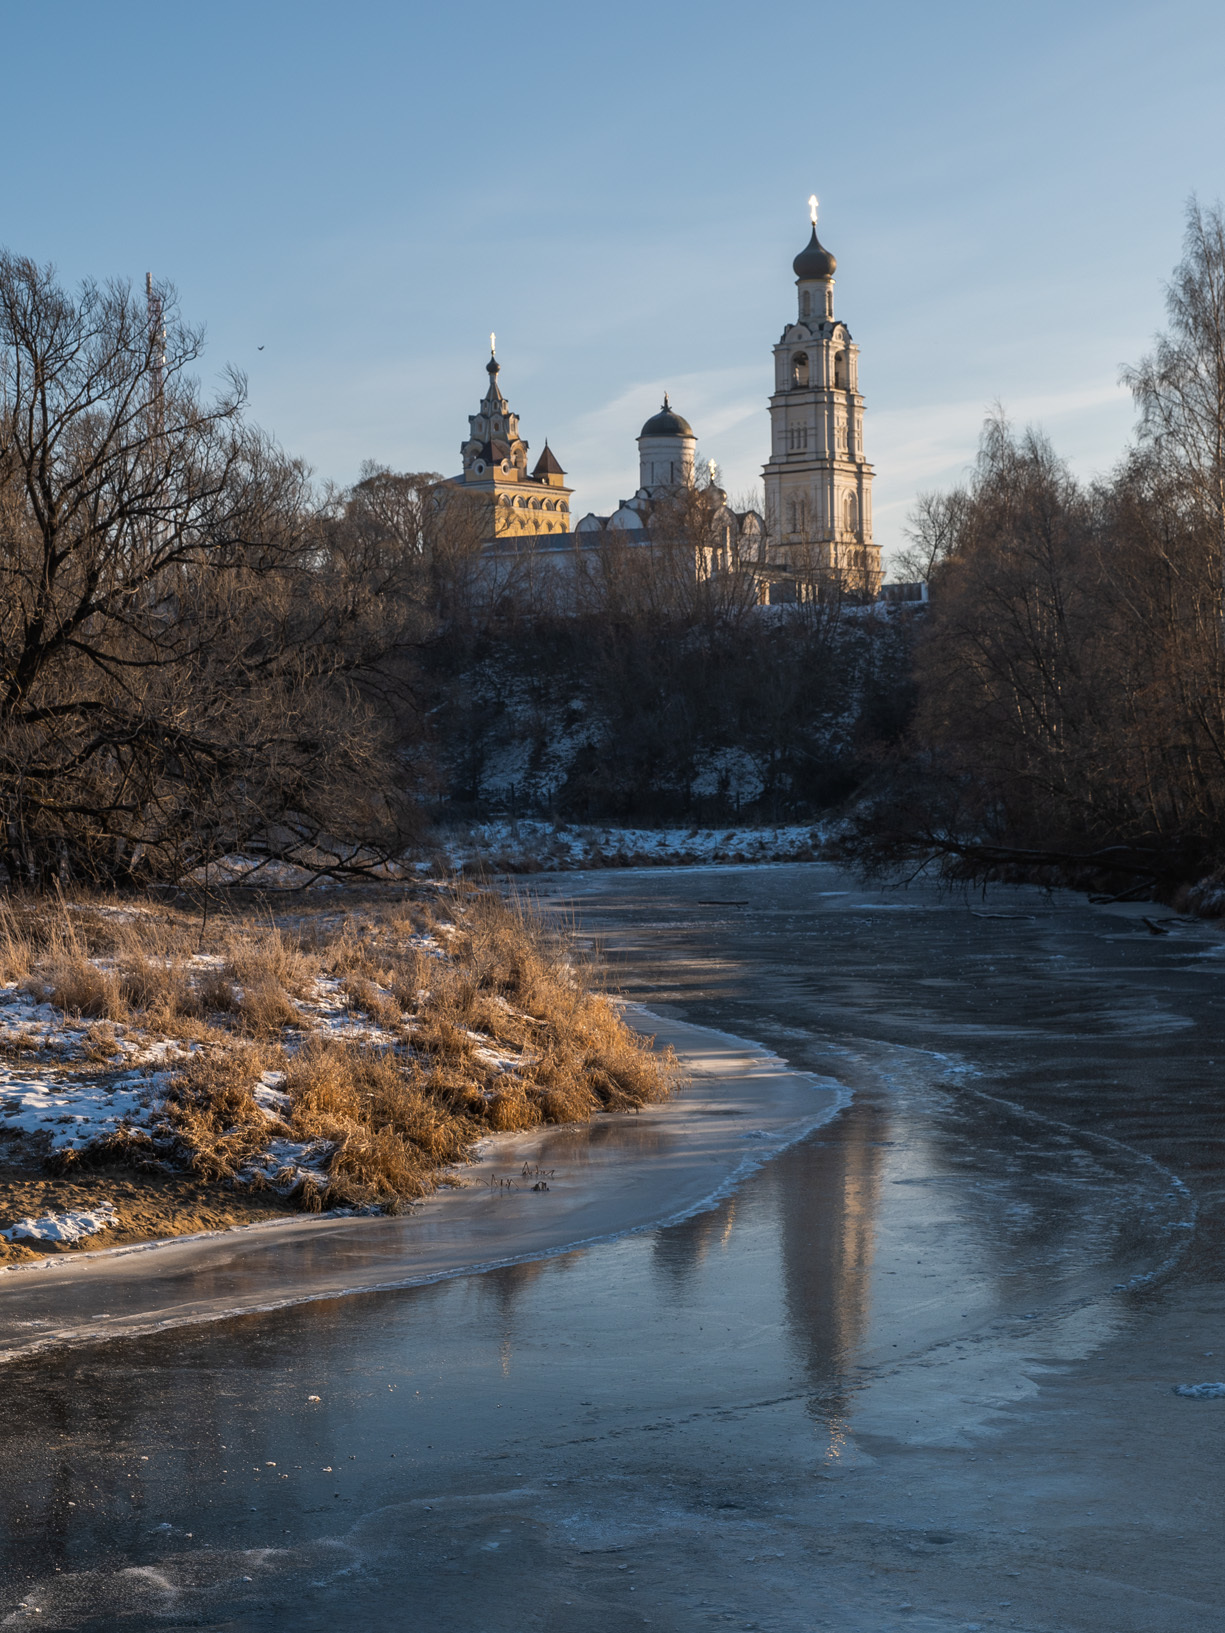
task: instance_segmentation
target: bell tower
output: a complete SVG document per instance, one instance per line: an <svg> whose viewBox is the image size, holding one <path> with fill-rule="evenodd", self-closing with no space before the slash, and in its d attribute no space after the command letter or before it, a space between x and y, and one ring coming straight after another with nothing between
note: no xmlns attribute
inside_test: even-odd
<svg viewBox="0 0 1225 1633"><path fill-rule="evenodd" d="M817 199L810 199L812 230L809 242L793 262L797 291L797 313L774 348L775 388L770 400L771 454L763 472L770 564L814 568L837 577L848 592L875 596L881 581L880 549L873 543L871 501L872 467L866 462L863 446L864 401L858 390L858 349L845 325L834 317L834 257L817 238Z"/></svg>
<svg viewBox="0 0 1225 1633"><path fill-rule="evenodd" d="M518 416L511 410L498 382L501 367L496 358L495 335L490 335L490 358L485 367L489 382L477 414L469 416L469 436L461 443L462 473L449 481L452 487L462 488L484 512L488 543L553 534L569 534L571 489L565 484L565 473L547 441L532 471L528 471L528 443L520 436Z"/></svg>

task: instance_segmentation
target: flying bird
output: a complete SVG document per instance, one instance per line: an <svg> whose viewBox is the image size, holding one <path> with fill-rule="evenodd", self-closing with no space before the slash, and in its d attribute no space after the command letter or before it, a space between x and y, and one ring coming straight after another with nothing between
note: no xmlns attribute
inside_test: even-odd
<svg viewBox="0 0 1225 1633"><path fill-rule="evenodd" d="M261 351L265 349L266 348L262 345L261 345L257 347L257 350Z"/></svg>

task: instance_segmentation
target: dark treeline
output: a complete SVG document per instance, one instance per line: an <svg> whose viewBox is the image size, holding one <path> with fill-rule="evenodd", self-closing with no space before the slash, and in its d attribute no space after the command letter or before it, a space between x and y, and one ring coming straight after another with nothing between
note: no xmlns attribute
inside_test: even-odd
<svg viewBox="0 0 1225 1633"><path fill-rule="evenodd" d="M851 796L905 723L906 643L898 624L843 607L834 595L769 609L741 600L733 580L710 585L710 597L660 597L649 608L582 602L576 612L539 613L439 641L427 657L438 700L432 721L450 809L458 814L539 813L574 820L727 822L732 819L775 821L811 818Z"/></svg>
<svg viewBox="0 0 1225 1633"><path fill-rule="evenodd" d="M1015 433L1000 416L987 422L973 478L960 490L923 499L914 515L908 568L930 579L930 608L914 650L914 717L901 747L859 813L855 853L874 864L896 866L936 857L955 875L1051 875L1119 889L1170 888L1211 875L1225 858L1225 229L1221 213L1191 206L1185 254L1168 291L1169 327L1150 357L1126 375L1141 413L1136 444L1109 479L1082 486L1037 432Z"/></svg>
<svg viewBox="0 0 1225 1633"><path fill-rule="evenodd" d="M401 854L433 816L531 810L575 817L713 820L810 816L853 793L904 722L905 656L895 622L846 611L815 574L792 609L758 609L754 581L715 534L716 490L698 488L657 519L657 548L572 552L562 572L527 553L492 558L481 549L482 513L436 477L368 468L350 492L319 491L306 470L247 422L241 376L207 399L191 375L202 346L166 287L142 301L120 283L65 292L47 268L0 254L0 877L27 886L72 879L110 883L181 879L235 850L359 873Z"/></svg>

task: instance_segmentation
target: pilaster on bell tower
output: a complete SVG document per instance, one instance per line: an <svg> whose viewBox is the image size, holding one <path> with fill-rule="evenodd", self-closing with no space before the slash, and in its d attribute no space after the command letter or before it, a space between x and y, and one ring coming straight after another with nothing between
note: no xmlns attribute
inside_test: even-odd
<svg viewBox="0 0 1225 1633"><path fill-rule="evenodd" d="M872 538L871 488L873 472L862 451L864 402L858 388L858 350L847 328L834 315L835 258L817 238L817 199L810 199L811 239L794 261L798 311L774 349L776 387L770 400L771 454L763 472L770 557L773 565L815 568L837 577L848 590L874 595L881 584L880 553Z"/></svg>

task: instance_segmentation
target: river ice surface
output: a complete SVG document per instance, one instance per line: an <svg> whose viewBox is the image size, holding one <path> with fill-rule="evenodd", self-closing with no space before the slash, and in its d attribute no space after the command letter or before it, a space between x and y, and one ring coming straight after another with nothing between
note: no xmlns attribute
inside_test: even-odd
<svg viewBox="0 0 1225 1633"><path fill-rule="evenodd" d="M786 1632L1017 1627L1041 1633L1220 1633L1225 1399L1173 1392L1221 1375L1225 1021L1220 931L1180 921L1153 937L1138 912L1017 888L964 897L922 886L882 893L816 865L568 876L541 887L604 944L627 993L669 1016L753 1040L852 1097L841 1114L761 1162L726 1195L677 1222L415 1288L363 1293L125 1336L17 1357L2 1372L8 1406L0 1424L0 1519L8 1584L0 1625L83 1629L372 1627L459 1633L492 1622L552 1630L759 1628ZM213 1263L194 1290L203 1302L228 1297L226 1265ZM385 1224L351 1222L332 1274Z"/></svg>

